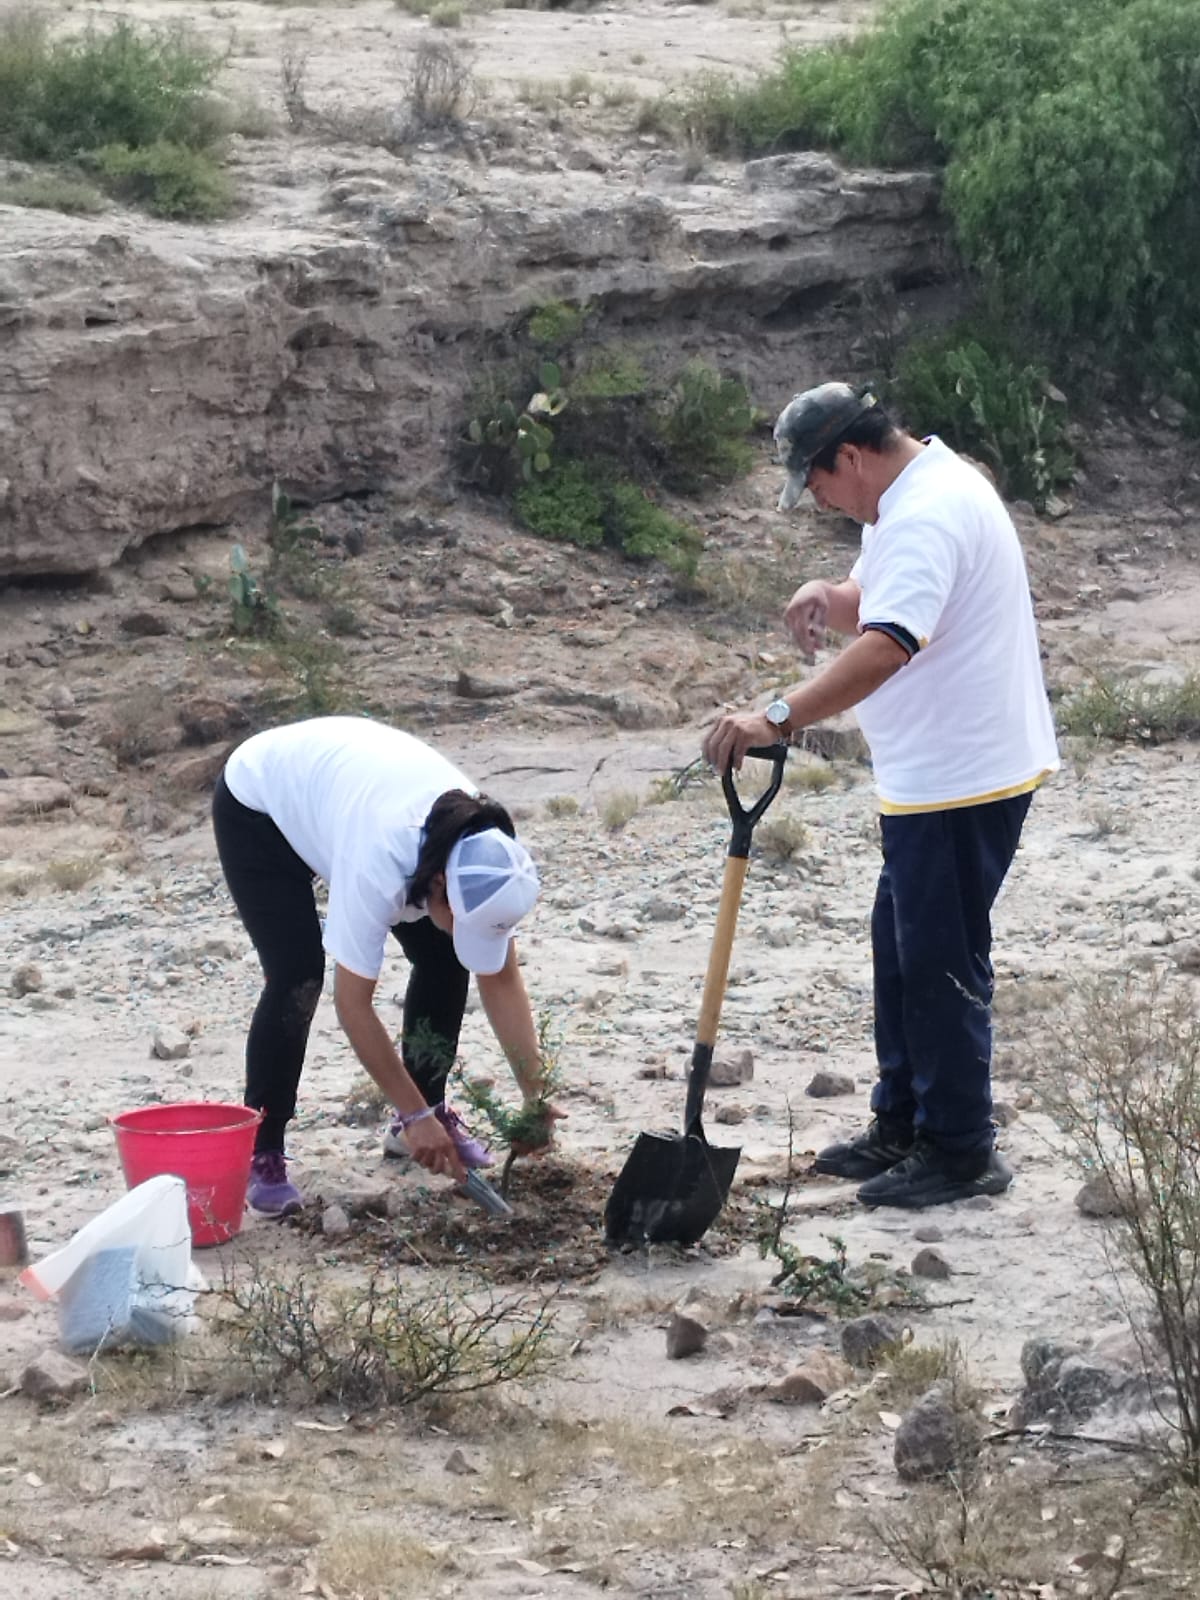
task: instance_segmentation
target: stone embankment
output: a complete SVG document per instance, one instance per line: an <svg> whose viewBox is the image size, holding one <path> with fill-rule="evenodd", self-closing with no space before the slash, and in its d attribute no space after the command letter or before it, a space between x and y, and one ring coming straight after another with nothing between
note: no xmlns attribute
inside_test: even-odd
<svg viewBox="0 0 1200 1600"><path fill-rule="evenodd" d="M823 156L769 157L689 185L662 169L642 186L614 186L611 175L568 171L531 201L528 175L489 169L484 190L425 176L400 189L376 176L344 176L329 184L311 214L294 209L284 222L260 216L200 231L122 214L76 219L6 208L0 266L0 577L87 576L164 530L227 521L276 479L315 499L383 487L419 493L437 485L487 342L536 305L558 299L592 305L600 332L654 329L664 348L699 349L775 374L781 389L797 377L796 320L868 278L908 285L936 280L943 266L935 179L925 174L848 172Z"/></svg>

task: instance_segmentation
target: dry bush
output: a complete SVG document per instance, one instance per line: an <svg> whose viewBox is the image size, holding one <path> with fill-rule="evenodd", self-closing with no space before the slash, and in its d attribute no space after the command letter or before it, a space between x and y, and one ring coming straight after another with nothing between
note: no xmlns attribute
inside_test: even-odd
<svg viewBox="0 0 1200 1600"><path fill-rule="evenodd" d="M252 1397L332 1402L356 1407L411 1404L431 1396L457 1397L536 1375L552 1362L553 1298L530 1293L503 1297L486 1287L470 1295L450 1285L417 1290L396 1275L374 1270L364 1283L350 1289L333 1288L303 1271L290 1277L274 1277L258 1262L232 1273L221 1291L224 1311L221 1327L244 1370L245 1389Z"/></svg>
<svg viewBox="0 0 1200 1600"><path fill-rule="evenodd" d="M415 133L451 126L469 115L477 99L477 85L471 67L451 44L445 41L423 40L416 49L408 80L408 102L411 130Z"/></svg>
<svg viewBox="0 0 1200 1600"><path fill-rule="evenodd" d="M767 819L758 825L754 835L754 841L758 851L765 859L782 863L790 862L805 848L809 837L807 827L799 817L785 815Z"/></svg>
<svg viewBox="0 0 1200 1600"><path fill-rule="evenodd" d="M604 827L611 832L621 831L641 809L641 797L632 791L617 791L607 797L602 808L601 816Z"/></svg>
<svg viewBox="0 0 1200 1600"><path fill-rule="evenodd" d="M1046 1092L1047 1107L1071 1140L1085 1174L1103 1176L1128 1202L1111 1235L1117 1258L1153 1310L1154 1332L1165 1358L1174 1405L1166 1413L1173 1464L1185 1482L1200 1488L1200 1023L1190 988L1183 981L1154 971L1077 984L1054 1032L1059 1073ZM1141 1307L1127 1302L1130 1325L1138 1340L1145 1340ZM1149 1366L1156 1353L1142 1346Z"/></svg>
<svg viewBox="0 0 1200 1600"><path fill-rule="evenodd" d="M178 731L174 709L160 686L146 683L133 689L111 705L102 737L103 742L112 753L118 768L136 767L178 745Z"/></svg>
<svg viewBox="0 0 1200 1600"><path fill-rule="evenodd" d="M340 1120L347 1125L376 1127L391 1111L391 1104L384 1092L369 1076L360 1073L344 1098Z"/></svg>
<svg viewBox="0 0 1200 1600"><path fill-rule="evenodd" d="M839 781L838 774L830 764L820 759L789 761L785 771L785 787L809 793L819 793L837 785Z"/></svg>
<svg viewBox="0 0 1200 1600"><path fill-rule="evenodd" d="M308 124L313 114L305 93L309 58L309 53L293 40L286 36L280 59L280 83L285 113L291 128L296 131Z"/></svg>
<svg viewBox="0 0 1200 1600"><path fill-rule="evenodd" d="M64 858L51 861L45 868L45 877L56 888L63 891L76 891L95 879L105 868L108 859L99 853L83 856Z"/></svg>
<svg viewBox="0 0 1200 1600"><path fill-rule="evenodd" d="M545 803L545 809L548 816L557 819L563 819L576 817L580 810L579 802L574 796L550 796Z"/></svg>

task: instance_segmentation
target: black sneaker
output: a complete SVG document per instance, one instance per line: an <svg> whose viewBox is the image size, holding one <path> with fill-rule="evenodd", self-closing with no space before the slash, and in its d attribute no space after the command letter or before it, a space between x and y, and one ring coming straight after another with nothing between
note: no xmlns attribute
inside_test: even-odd
<svg viewBox="0 0 1200 1600"><path fill-rule="evenodd" d="M904 1160L912 1148L914 1135L911 1125L883 1116L876 1116L864 1132L849 1140L830 1145L819 1152L812 1165L813 1172L862 1181L886 1173Z"/></svg>
<svg viewBox="0 0 1200 1600"><path fill-rule="evenodd" d="M995 1149L966 1156L955 1156L924 1139L918 1139L904 1160L864 1184L858 1191L857 1200L868 1206L889 1206L914 1209L949 1203L979 1195L996 1195L1005 1191L1012 1183L1012 1171Z"/></svg>

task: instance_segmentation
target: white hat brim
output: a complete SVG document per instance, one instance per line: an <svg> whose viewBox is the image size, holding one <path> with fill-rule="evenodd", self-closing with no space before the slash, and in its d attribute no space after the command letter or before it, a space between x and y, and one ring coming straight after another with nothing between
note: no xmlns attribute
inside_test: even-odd
<svg viewBox="0 0 1200 1600"><path fill-rule="evenodd" d="M460 928L456 918L456 925L452 936L456 956L463 967L478 975L494 975L503 968L507 959L512 934L486 935L465 925Z"/></svg>

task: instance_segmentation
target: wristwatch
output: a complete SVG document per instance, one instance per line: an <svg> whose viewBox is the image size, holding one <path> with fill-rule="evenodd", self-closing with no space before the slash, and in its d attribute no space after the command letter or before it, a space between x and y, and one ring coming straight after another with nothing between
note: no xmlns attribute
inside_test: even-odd
<svg viewBox="0 0 1200 1600"><path fill-rule="evenodd" d="M765 709L765 718L772 727L778 739L786 741L790 739L794 731L790 707L787 699L779 698L770 703Z"/></svg>

